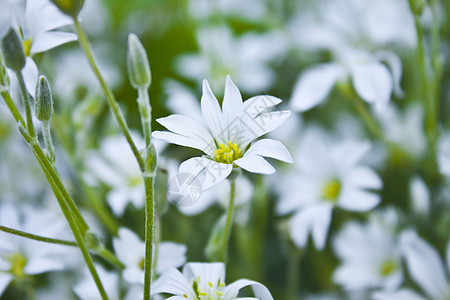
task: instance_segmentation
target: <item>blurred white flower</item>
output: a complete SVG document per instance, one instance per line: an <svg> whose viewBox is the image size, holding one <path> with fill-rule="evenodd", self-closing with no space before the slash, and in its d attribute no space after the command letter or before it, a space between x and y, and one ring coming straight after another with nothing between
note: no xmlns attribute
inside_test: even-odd
<svg viewBox="0 0 450 300"><path fill-rule="evenodd" d="M108 271L99 265L95 265L96 269L98 273L100 279L108 295L109 299L114 300L133 300L142 298L143 287L137 285L127 286L127 291L125 297L121 297L121 285L119 280L119 276L117 272ZM97 300L101 298L100 294L96 285L91 276L87 270L85 270L77 284L72 288L78 297L82 300Z"/></svg>
<svg viewBox="0 0 450 300"><path fill-rule="evenodd" d="M393 105L389 105L386 109L376 115L380 122L386 139L391 142L399 146L413 157L418 158L423 155L427 147L427 140L423 128L423 121L424 113L422 107L419 105L413 105L408 107L401 111Z"/></svg>
<svg viewBox="0 0 450 300"><path fill-rule="evenodd" d="M236 38L227 27L213 27L200 29L197 34L199 53L191 54L185 54L179 57L176 63L177 70L181 75L195 80L198 82L205 78L209 80L214 90L222 86L223 79L229 74L244 91L248 93L260 92L266 90L273 84L275 77L273 71L268 64L283 52L285 48L284 43L284 39L280 33L268 33L264 34L248 33Z"/></svg>
<svg viewBox="0 0 450 300"><path fill-rule="evenodd" d="M77 249L64 246L44 243L17 236L2 232L0 232L0 293L1 295L12 280L17 279L23 279L31 275L35 275L51 271L64 270L67 264L66 259L66 254ZM10 202L1 204L0 211L0 224L16 229L44 236L56 238L66 237L68 233L67 226L63 217L56 214L52 211L37 210L29 206L19 206Z"/></svg>
<svg viewBox="0 0 450 300"><path fill-rule="evenodd" d="M25 4L25 0L2 0L1 4L2 8L0 11L0 39L2 39L12 25L17 23L23 20L24 8Z"/></svg>
<svg viewBox="0 0 450 300"><path fill-rule="evenodd" d="M38 74L38 70L36 64L31 58L34 54L44 52L63 44L76 40L77 36L73 33L54 30L72 23L72 19L58 10L56 6L48 0L28 0L25 7L24 18L16 24L11 24L17 31L21 33L24 45L24 52L27 57L25 66L22 72L27 90L34 97L35 90ZM15 89L18 86L15 78L10 71L11 86Z"/></svg>
<svg viewBox="0 0 450 300"><path fill-rule="evenodd" d="M114 238L113 243L117 257L125 266L123 273L124 279L130 283L143 285L144 280L145 244L137 235L130 230L125 228L119 228L119 238ZM160 274L169 269L178 267L184 264L186 260L185 254L187 250L186 246L172 242L160 242L157 251L156 250L157 256L155 260L156 264L156 274Z"/></svg>
<svg viewBox="0 0 450 300"><path fill-rule="evenodd" d="M282 101L278 98L267 96L256 96L244 102L238 89L228 75L225 90L224 100L221 108L207 81L203 82L203 93L201 101L202 116L207 126L201 120L197 120L177 114L156 120L172 132L158 131L153 132L153 137L171 143L200 150L208 156L188 159L180 165L179 174L187 174L190 181L200 178L201 188L204 191L223 181L232 171L235 166L254 173L271 174L276 170L262 157L268 157L291 163L292 158L288 150L278 141L270 139L261 139L250 145L253 140L273 130L282 124L290 116L290 111L269 111L274 106Z"/></svg>
<svg viewBox="0 0 450 300"><path fill-rule="evenodd" d="M85 179L89 184L94 185L100 181L108 185L112 189L107 196L107 201L112 210L115 215L122 216L128 203L132 203L137 208L143 207L145 196L144 186L141 172L134 156L124 136L118 135L109 137L103 140L98 151L93 150L87 153L86 158L86 171L84 175ZM137 145L144 145L142 140L138 135L133 135L133 139Z"/></svg>
<svg viewBox="0 0 450 300"><path fill-rule="evenodd" d="M393 52L386 49L388 45L396 44L409 48L413 48L416 42L413 20L406 1L402 0L383 0L379 1L361 0L325 0L314 3L319 6L303 10L291 27L293 36L298 42L298 47L307 51L329 50L332 54L333 61L311 67L302 73L297 82L293 92L292 101L293 109L303 111L310 109L324 101L334 85L338 82L347 82L350 78L356 91L363 100L374 104L376 109L380 110L384 109L389 101L393 90L398 98L404 94L400 86L402 72L401 59Z"/></svg>
<svg viewBox="0 0 450 300"><path fill-rule="evenodd" d="M371 218L369 222L365 224L354 222L347 223L341 231L336 236L333 240L333 247L336 254L341 259L341 264L335 271L333 278L335 282L341 285L347 290L367 290L373 288L379 288L389 290L396 289L403 282L403 274L401 266L401 257L400 246L392 229L385 225L376 218Z"/></svg>
<svg viewBox="0 0 450 300"><path fill-rule="evenodd" d="M242 18L255 20L259 19L263 17L267 14L267 7L263 1L255 0L217 0L213 1L207 0L189 0L189 11L191 15L195 18L200 19L209 18L215 15L219 15L222 16L226 15L233 16L237 16Z"/></svg>
<svg viewBox="0 0 450 300"><path fill-rule="evenodd" d="M338 207L345 210L361 212L370 210L380 203L380 196L372 191L382 189L382 182L379 176L370 168L361 164L361 160L371 148L369 142L355 141L333 141L320 130L310 129L302 134L302 140L296 154L296 160L295 169L285 175L279 182L277 189L281 195L277 206L277 213L283 215L292 214L289 229L291 237L295 244L302 248L306 246L310 231L317 249L324 249L328 230L331 220L333 207Z"/></svg>
<svg viewBox="0 0 450 300"><path fill-rule="evenodd" d="M422 289L423 295L420 294L407 288L403 288L397 291L391 292L375 292L373 296L373 300L395 300L399 299L406 300L424 300L428 299L439 300L446 300L450 298L450 243L448 244L446 253L447 259L447 266L442 261L437 250L432 247L429 243L424 240L413 230L408 230L403 233L400 240L401 241L402 253L405 258L409 273L414 282Z"/></svg>
<svg viewBox="0 0 450 300"><path fill-rule="evenodd" d="M442 174L446 176L450 177L450 134L447 133L442 135L439 141L438 150L438 159L439 169Z"/></svg>
<svg viewBox="0 0 450 300"><path fill-rule="evenodd" d="M225 300L244 299L274 300L268 289L263 285L257 282L245 279L241 279L227 285L225 283L225 265L222 263L189 263L184 266L182 273L175 269L170 269L154 282L152 289L152 295L166 293L175 295L169 299L185 299L196 300L201 298L210 299L221 299ZM238 298L239 290L247 286L251 286L256 297Z"/></svg>

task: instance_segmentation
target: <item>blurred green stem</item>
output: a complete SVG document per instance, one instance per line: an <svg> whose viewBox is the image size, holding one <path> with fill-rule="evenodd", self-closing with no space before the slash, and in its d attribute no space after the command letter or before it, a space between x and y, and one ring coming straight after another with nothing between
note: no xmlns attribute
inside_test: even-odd
<svg viewBox="0 0 450 300"><path fill-rule="evenodd" d="M352 101L357 112L360 116L366 127L371 134L377 139L381 141L384 141L384 136L383 131L379 124L372 115L367 108L367 107L361 98L354 93L355 94L349 97L351 101Z"/></svg>
<svg viewBox="0 0 450 300"><path fill-rule="evenodd" d="M233 221L234 208L236 183L234 179L230 181L230 199L229 201L227 213L223 236L223 240L221 244L223 246L219 255L219 261L226 263L228 257L228 253L229 243Z"/></svg>
<svg viewBox="0 0 450 300"><path fill-rule="evenodd" d="M88 40L78 20L74 17L74 23L78 37L79 43L82 49L83 49L92 69L100 84L103 91L109 107L112 112L122 131L137 161L142 172L145 172L145 165L143 159L138 150L131 136L129 128L117 102L114 95L101 74L99 69L96 63Z"/></svg>
<svg viewBox="0 0 450 300"><path fill-rule="evenodd" d="M299 249L289 241L290 254L288 262L287 273L287 282L286 295L285 299L297 299L298 297L299 282L300 282L299 274L301 265L301 259L303 255L303 251Z"/></svg>

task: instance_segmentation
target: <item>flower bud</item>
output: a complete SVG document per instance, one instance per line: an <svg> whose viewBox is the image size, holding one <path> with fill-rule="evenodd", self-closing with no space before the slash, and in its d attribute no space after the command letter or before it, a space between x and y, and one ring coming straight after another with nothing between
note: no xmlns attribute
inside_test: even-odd
<svg viewBox="0 0 450 300"><path fill-rule="evenodd" d="M1 48L4 60L6 66L14 71L19 72L24 68L25 64L25 57L22 42L14 29L10 28L8 32L1 41Z"/></svg>
<svg viewBox="0 0 450 300"><path fill-rule="evenodd" d="M77 17L84 4L84 0L51 0L58 8L59 10L68 15L74 18L78 18Z"/></svg>
<svg viewBox="0 0 450 300"><path fill-rule="evenodd" d="M131 84L134 88L143 87L148 87L151 83L151 75L150 66L146 52L144 48L136 35L131 32L128 37L128 54L127 56L128 74Z"/></svg>
<svg viewBox="0 0 450 300"><path fill-rule="evenodd" d="M53 104L50 87L47 78L43 75L39 77L36 88L35 110L35 114L37 118L41 121L49 121L53 114Z"/></svg>

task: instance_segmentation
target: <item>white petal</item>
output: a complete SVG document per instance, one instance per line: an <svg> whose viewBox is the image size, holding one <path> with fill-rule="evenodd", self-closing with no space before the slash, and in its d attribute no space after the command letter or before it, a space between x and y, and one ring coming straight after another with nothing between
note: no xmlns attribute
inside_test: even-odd
<svg viewBox="0 0 450 300"><path fill-rule="evenodd" d="M187 160L183 162L180 166L179 170L179 174L188 174L190 182L191 182L197 179L200 180L202 190L206 190L212 187L221 182L231 173L232 169L232 164L228 164L218 163L210 159L204 158L195 157Z"/></svg>
<svg viewBox="0 0 450 300"><path fill-rule="evenodd" d="M118 232L118 238L114 238L113 241L114 250L118 258L127 268L130 267L138 266L143 257L144 259L145 249L144 244L136 234L127 228L121 227Z"/></svg>
<svg viewBox="0 0 450 300"><path fill-rule="evenodd" d="M282 102L282 100L278 98L272 96L264 95L260 95L251 98L245 101L243 106L243 110L245 114L249 116L250 120L255 118L260 114L274 106Z"/></svg>
<svg viewBox="0 0 450 300"><path fill-rule="evenodd" d="M222 137L224 134L224 129L222 112L220 108L219 104L216 98L212 92L210 87L208 81L204 80L203 83L203 89L201 101L201 108L203 117L205 120L214 137L219 140L217 142L226 143L229 141L224 141Z"/></svg>
<svg viewBox="0 0 450 300"><path fill-rule="evenodd" d="M360 189L353 187L346 187L344 186L340 196L338 200L337 206L350 211L359 211L357 212L367 211L372 209L380 203L381 199L380 195Z"/></svg>
<svg viewBox="0 0 450 300"><path fill-rule="evenodd" d="M216 284L220 281L221 283L225 281L225 264L221 263L187 263L183 268L183 275L190 281L200 276L200 282L197 282L200 290L205 290L209 289L208 283Z"/></svg>
<svg viewBox="0 0 450 300"><path fill-rule="evenodd" d="M229 75L227 75L225 90L223 102L222 106L224 121L225 119L225 127L233 122L238 116L241 112L242 106L243 100L242 102L242 97L239 90L236 86L232 81Z"/></svg>
<svg viewBox="0 0 450 300"><path fill-rule="evenodd" d="M69 16L65 15L54 5L48 1L44 0L35 0L31 1L27 1L26 6L26 13L25 11L27 25L27 29L32 33L36 33L48 31L56 28L71 24L73 21Z"/></svg>
<svg viewBox="0 0 450 300"><path fill-rule="evenodd" d="M158 256L156 262L156 273L160 274L167 270L171 268L176 268L184 264L186 260L186 255L187 247L184 245L171 242L160 242L158 246L158 250L157 254Z"/></svg>
<svg viewBox="0 0 450 300"><path fill-rule="evenodd" d="M318 66L315 66L303 72L296 83L291 100L292 109L298 111L305 111L310 109L322 102L327 96L334 85L339 79L345 75L343 70L339 65L330 63L328 64L322 64Z"/></svg>
<svg viewBox="0 0 450 300"><path fill-rule="evenodd" d="M7 273L0 273L0 294L1 296L9 284L13 279L13 276L11 274Z"/></svg>
<svg viewBox="0 0 450 300"><path fill-rule="evenodd" d="M251 147L247 150L246 154L259 155L264 157L268 157L276 159L285 162L289 163L293 163L292 157L290 153L284 145L279 141L271 139L261 139L251 145Z"/></svg>
<svg viewBox="0 0 450 300"><path fill-rule="evenodd" d="M349 184L355 187L367 189L381 189L383 185L381 179L378 174L368 167L358 166L351 170L350 172L344 180Z"/></svg>
<svg viewBox="0 0 450 300"><path fill-rule="evenodd" d="M439 256L438 252L425 241L418 236L414 231L411 230L404 233L401 237L401 243L406 259L409 272L414 281L425 291L427 295L433 299L445 299L449 294L449 288L445 274L444 266Z"/></svg>
<svg viewBox="0 0 450 300"><path fill-rule="evenodd" d="M195 141L199 145L203 145L203 150L206 154L210 155L214 154L211 151L214 146L214 142L213 138L211 134L202 124L195 120L181 115L176 114L163 118L157 119L157 122L168 129L174 133L179 135L184 136Z"/></svg>
<svg viewBox="0 0 450 300"><path fill-rule="evenodd" d="M197 299L196 295L192 289L192 284L176 269L174 268L167 271L151 285L151 295L154 295L162 293L166 293L179 296L187 295L189 299Z"/></svg>
<svg viewBox="0 0 450 300"><path fill-rule="evenodd" d="M402 97L404 96L404 92L400 86L401 82L402 72L402 64L401 60L397 54L393 52L384 50L380 50L382 51L378 51L375 55L381 60L385 61L390 69L391 70L394 86L394 92L397 97Z"/></svg>
<svg viewBox="0 0 450 300"><path fill-rule="evenodd" d="M410 183L410 193L412 208L417 214L428 215L430 207L430 194L428 188L425 183L420 177L416 175L413 178Z"/></svg>
<svg viewBox="0 0 450 300"><path fill-rule="evenodd" d="M57 259L53 258L45 258L35 257L37 258L32 258L28 260L25 266L24 270L26 274L38 274L50 271L62 270L64 269L64 265L62 261L58 261Z"/></svg>
<svg viewBox="0 0 450 300"><path fill-rule="evenodd" d="M355 65L352 71L352 77L354 86L357 92L361 97L361 98L370 103L374 103L377 109L381 109L385 107L389 101L393 88L392 78L386 66L378 62L372 62L368 63Z"/></svg>
<svg viewBox="0 0 450 300"><path fill-rule="evenodd" d="M61 45L69 42L77 40L77 36L73 33L54 31L48 31L38 34L35 38L35 40L33 40L30 52L32 54L43 52Z"/></svg>
<svg viewBox="0 0 450 300"><path fill-rule="evenodd" d="M291 114L291 111L275 111L271 112L263 113L257 117L253 119L244 119L243 127L246 130L245 139L241 140L240 146L245 148L250 142L259 137L265 134L274 130L283 124Z"/></svg>
<svg viewBox="0 0 450 300"><path fill-rule="evenodd" d="M275 173L276 169L262 157L258 155L246 154L241 158L233 162L237 165L245 170L249 172L261 174L271 174Z"/></svg>
<svg viewBox="0 0 450 300"><path fill-rule="evenodd" d="M122 216L124 213L126 207L129 202L129 198L126 192L126 190L122 189L115 189L111 191L110 191L107 196L107 202L108 204L111 208L115 216Z"/></svg>
<svg viewBox="0 0 450 300"><path fill-rule="evenodd" d="M372 299L375 300L426 300L425 298L412 291L408 289L403 289L396 291L392 292L388 291L382 291L376 292L372 295Z"/></svg>
<svg viewBox="0 0 450 300"><path fill-rule="evenodd" d="M332 206L327 204L317 205L309 207L303 209L293 216L290 222L290 234L293 241L297 246L301 248L305 247L308 241L308 233L312 232L314 241L316 248L320 250L324 248L326 240L329 225L331 221Z"/></svg>
<svg viewBox="0 0 450 300"><path fill-rule="evenodd" d="M29 94L34 98L35 96L35 92L38 76L38 69L34 61L29 57L26 58L26 63L24 69L22 70L22 74L24 79L26 88Z"/></svg>
<svg viewBox="0 0 450 300"><path fill-rule="evenodd" d="M165 142L196 149L203 151L206 153L210 152L215 150L212 147L207 149L205 149L205 147L204 143L200 143L199 141L188 138L188 137L177 134L171 132L161 131L155 131L151 133L153 138L161 140Z"/></svg>
<svg viewBox="0 0 450 300"><path fill-rule="evenodd" d="M272 296L268 289L263 285L257 282L245 279L241 279L234 282L226 286L224 290L224 299L234 299L238 296L239 290L247 286L251 286L253 290L254 294L257 299L266 300L273 300ZM246 299L244 298L237 298L240 299ZM248 298L251 299L253 298Z"/></svg>
<svg viewBox="0 0 450 300"><path fill-rule="evenodd" d="M377 274L371 271L369 266L358 261L351 261L340 266L336 269L333 275L333 281L344 287L344 289L351 290L357 290L366 289L372 287L377 283L378 279Z"/></svg>

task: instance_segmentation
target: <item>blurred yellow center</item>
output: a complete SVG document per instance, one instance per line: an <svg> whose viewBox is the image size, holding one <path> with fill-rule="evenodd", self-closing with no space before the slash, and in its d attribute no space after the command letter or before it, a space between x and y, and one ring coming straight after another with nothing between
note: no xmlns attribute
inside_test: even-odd
<svg viewBox="0 0 450 300"><path fill-rule="evenodd" d="M242 157L242 151L238 145L229 141L227 145L221 143L218 148L214 153L214 160L220 163L231 164L236 160Z"/></svg>
<svg viewBox="0 0 450 300"><path fill-rule="evenodd" d="M134 176L136 177L132 177L128 178L128 183L130 187L135 187L142 183L142 177L140 176Z"/></svg>
<svg viewBox="0 0 450 300"><path fill-rule="evenodd" d="M14 253L13 255L9 257L9 259L11 266L10 272L15 276L18 277L23 277L25 274L24 269L27 262L27 260L22 254L18 253Z"/></svg>
<svg viewBox="0 0 450 300"><path fill-rule="evenodd" d="M341 185L340 181L336 179L332 179L323 186L322 191L322 198L331 202L336 202L337 199L341 191Z"/></svg>
<svg viewBox="0 0 450 300"><path fill-rule="evenodd" d="M31 38L29 38L23 42L24 48L24 52L26 56L30 56L31 46L32 46L32 42Z"/></svg>
<svg viewBox="0 0 450 300"><path fill-rule="evenodd" d="M395 262L391 260L387 260L381 265L380 270L380 274L385 277L391 274L395 271L396 267L397 267Z"/></svg>
<svg viewBox="0 0 450 300"><path fill-rule="evenodd" d="M141 270L144 270L145 264L145 260L143 257L142 259L139 263L139 266Z"/></svg>

